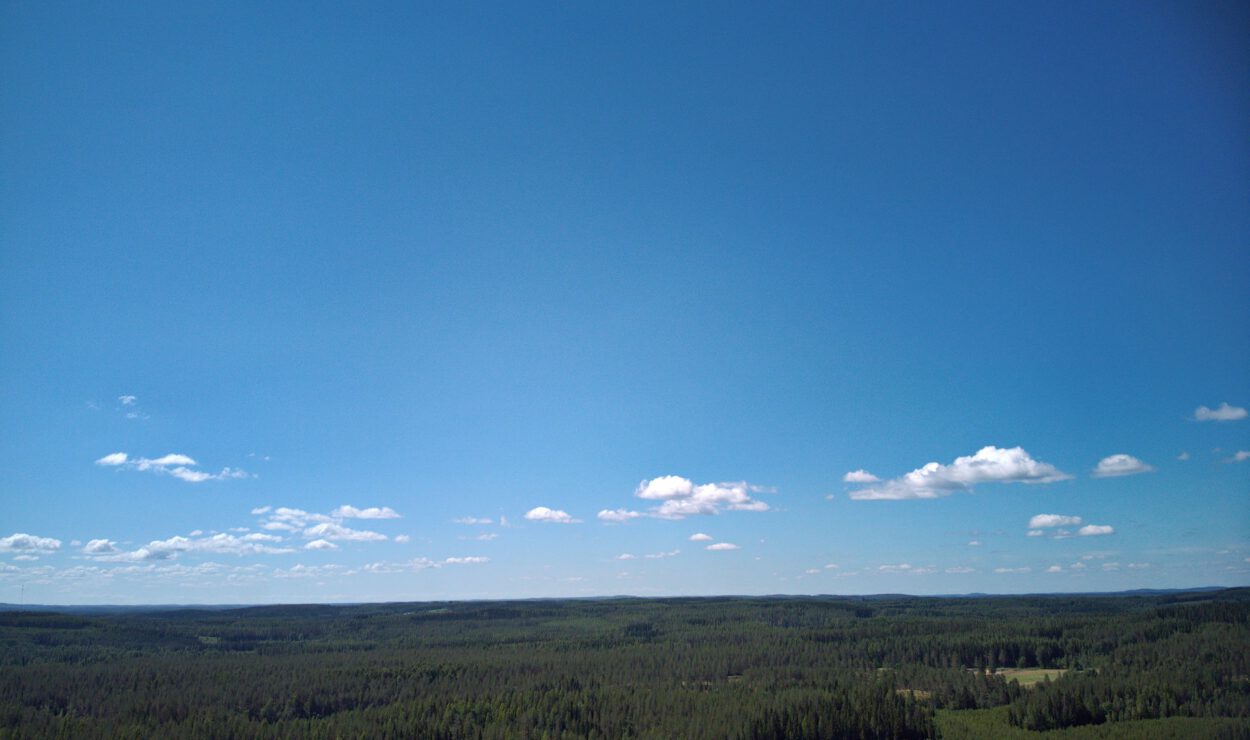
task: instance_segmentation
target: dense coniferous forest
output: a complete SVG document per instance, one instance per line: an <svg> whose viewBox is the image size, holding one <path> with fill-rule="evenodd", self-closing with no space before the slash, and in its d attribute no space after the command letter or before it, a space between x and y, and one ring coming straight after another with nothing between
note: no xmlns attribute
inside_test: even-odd
<svg viewBox="0 0 1250 740"><path fill-rule="evenodd" d="M104 613L0 612L0 737L82 737L763 738L1041 737L1041 730L1067 737L1250 737L1250 588L1223 591L1132 595L945 598L889 597L810 597L560 600L193 609Z"/></svg>

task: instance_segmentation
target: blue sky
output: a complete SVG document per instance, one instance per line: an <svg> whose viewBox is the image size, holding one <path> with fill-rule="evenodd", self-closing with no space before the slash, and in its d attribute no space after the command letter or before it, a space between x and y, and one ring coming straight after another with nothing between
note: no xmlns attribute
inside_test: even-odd
<svg viewBox="0 0 1250 740"><path fill-rule="evenodd" d="M1250 60L1244 3L1106 3L1094 4L451 4L4 4L0 29L0 601L86 603L342 601L626 594L1039 592L1250 584L1250 208Z"/></svg>

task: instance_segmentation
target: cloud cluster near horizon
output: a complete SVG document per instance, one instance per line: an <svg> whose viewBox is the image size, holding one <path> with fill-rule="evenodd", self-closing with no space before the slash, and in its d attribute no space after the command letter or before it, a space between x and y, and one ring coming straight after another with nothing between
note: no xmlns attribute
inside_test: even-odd
<svg viewBox="0 0 1250 740"><path fill-rule="evenodd" d="M1004 448L985 446L973 455L958 457L949 465L931 462L900 477L886 481L880 485L853 491L848 495L855 500L897 500L938 498L959 491L971 491L977 484L992 483L1047 483L1070 479L1072 476L1047 463L1035 460L1022 447Z"/></svg>

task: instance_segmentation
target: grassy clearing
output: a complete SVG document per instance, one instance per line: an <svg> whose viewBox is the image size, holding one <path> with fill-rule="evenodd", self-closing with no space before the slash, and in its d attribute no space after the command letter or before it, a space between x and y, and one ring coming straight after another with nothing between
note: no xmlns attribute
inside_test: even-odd
<svg viewBox="0 0 1250 740"><path fill-rule="evenodd" d="M1017 680L1022 687L1029 687L1048 679L1053 681L1065 673L1067 669L1053 669L1031 668L1020 669L1014 668L1004 668L997 671L996 675L1001 675L1006 681Z"/></svg>
<svg viewBox="0 0 1250 740"><path fill-rule="evenodd" d="M1084 726L1046 732L1033 732L1014 727L1008 723L1006 706L983 710L938 710L936 718L941 737L945 740L1039 740L1043 738L1059 738L1063 740L1116 740L1120 739L1171 740L1202 740L1208 738L1234 738L1250 736L1250 719L1172 717L1165 719L1127 721Z"/></svg>

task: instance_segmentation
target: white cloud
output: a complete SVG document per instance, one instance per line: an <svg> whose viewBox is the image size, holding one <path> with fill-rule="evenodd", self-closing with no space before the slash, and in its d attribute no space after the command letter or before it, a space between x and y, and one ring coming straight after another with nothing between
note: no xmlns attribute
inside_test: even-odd
<svg viewBox="0 0 1250 740"><path fill-rule="evenodd" d="M967 491L981 483L1046 483L1069 479L1071 476L1046 463L1035 460L1022 448L1000 448L986 445L974 455L959 457L950 465L931 462L899 478L890 480L878 486L852 491L849 497L859 500L884 500L927 499L945 496L957 491Z"/></svg>
<svg viewBox="0 0 1250 740"><path fill-rule="evenodd" d="M1115 477L1154 472L1155 468L1128 454L1115 454L1101 459L1092 473L1095 478Z"/></svg>
<svg viewBox="0 0 1250 740"><path fill-rule="evenodd" d="M117 400L124 406L129 406L134 404L137 400L137 396L133 395L120 395Z"/></svg>
<svg viewBox="0 0 1250 740"><path fill-rule="evenodd" d="M1113 534L1115 530L1111 525L1097 525L1091 524L1081 527L1078 531L1079 536L1097 536Z"/></svg>
<svg viewBox="0 0 1250 740"><path fill-rule="evenodd" d="M1175 458L1180 461L1185 461L1189 460L1191 456L1188 451L1183 451Z"/></svg>
<svg viewBox="0 0 1250 740"><path fill-rule="evenodd" d="M1239 450L1224 461L1228 463L1239 463L1250 459L1250 451L1244 450Z"/></svg>
<svg viewBox="0 0 1250 740"><path fill-rule="evenodd" d="M772 490L743 481L718 483L696 484L689 479L678 476L670 475L642 481L634 492L636 497L661 503L650 509L651 516L667 519L681 519L688 516L716 514L723 510L742 511L765 511L769 509L768 503L751 498L750 493L768 492Z"/></svg>
<svg viewBox="0 0 1250 740"><path fill-rule="evenodd" d="M454 523L466 525L489 525L493 523L492 519L488 518L466 517L461 517L453 520Z"/></svg>
<svg viewBox="0 0 1250 740"><path fill-rule="evenodd" d="M45 552L51 552L59 549L63 543L58 539L37 536L24 533L16 533L0 539L0 552L30 552L34 551Z"/></svg>
<svg viewBox="0 0 1250 740"><path fill-rule="evenodd" d="M1082 524L1082 519L1078 516L1073 516L1053 514L1039 514L1032 517L1028 524L1028 528L1032 530L1057 527L1070 526L1078 526Z"/></svg>
<svg viewBox="0 0 1250 740"><path fill-rule="evenodd" d="M1027 567L1009 568L1003 567L993 569L994 574L1023 574L1031 572L1031 568Z"/></svg>
<svg viewBox="0 0 1250 740"><path fill-rule="evenodd" d="M401 515L389 507L371 507L363 509L358 509L350 505L342 505L331 512L331 516L338 518L381 519L388 519L401 518Z"/></svg>
<svg viewBox="0 0 1250 740"><path fill-rule="evenodd" d="M411 539L410 535L404 534L399 534L393 538L395 542L400 543L408 543Z"/></svg>
<svg viewBox="0 0 1250 740"><path fill-rule="evenodd" d="M499 537L498 533L490 532L488 533L484 533L476 536L474 539L480 541L491 541Z"/></svg>
<svg viewBox="0 0 1250 740"><path fill-rule="evenodd" d="M283 541L283 537L279 536L261 533L251 533L243 536L241 539L246 542L274 542L274 543ZM201 534L198 530L192 533L194 535Z"/></svg>
<svg viewBox="0 0 1250 740"><path fill-rule="evenodd" d="M1102 570L1107 571L1118 571L1120 568L1120 563L1116 562L1107 562L1102 564Z"/></svg>
<svg viewBox="0 0 1250 740"><path fill-rule="evenodd" d="M681 552L678 548L671 551L654 553L648 554L644 556L647 559L660 559L677 556Z"/></svg>
<svg viewBox="0 0 1250 740"><path fill-rule="evenodd" d="M726 542L721 543L717 543L706 546L705 550L714 551L723 551L736 550L740 549L738 545Z"/></svg>
<svg viewBox="0 0 1250 740"><path fill-rule="evenodd" d="M886 564L878 567L878 571L884 573L901 573L919 576L932 574L937 572L937 568L932 566L913 566L908 563L902 563L900 564Z"/></svg>
<svg viewBox="0 0 1250 740"><path fill-rule="evenodd" d="M337 550L339 546L325 539L317 539L307 543L304 547L309 550Z"/></svg>
<svg viewBox="0 0 1250 740"><path fill-rule="evenodd" d="M262 515L267 513L272 510L272 506L263 506L261 507L253 508L250 513L253 515Z"/></svg>
<svg viewBox="0 0 1250 740"><path fill-rule="evenodd" d="M709 535L700 532L691 535L688 540L693 542L706 541L710 541L715 539Z"/></svg>
<svg viewBox="0 0 1250 740"><path fill-rule="evenodd" d="M449 557L444 560L443 563L449 565L476 564L482 564L490 562L490 557L474 556L468 556L466 557Z"/></svg>
<svg viewBox="0 0 1250 740"><path fill-rule="evenodd" d="M1248 413L1245 408L1230 406L1227 402L1223 402L1220 406L1215 409L1211 409L1204 405L1197 408L1194 413L1194 419L1198 421L1229 421L1240 420L1246 418Z"/></svg>
<svg viewBox="0 0 1250 740"><path fill-rule="evenodd" d="M183 553L193 552L198 553L229 554L238 556L260 554L281 554L293 552L292 548L272 546L225 533L219 533L205 537L190 537L176 536L163 540L153 540L144 546L132 551L94 555L96 560L115 562L159 561L172 559Z"/></svg>
<svg viewBox="0 0 1250 740"><path fill-rule="evenodd" d="M838 569L841 567L837 564L831 563L823 565L824 569Z"/></svg>
<svg viewBox="0 0 1250 740"><path fill-rule="evenodd" d="M1073 563L1068 567L1072 570L1083 570L1087 568L1087 566L1084 562L1078 561Z"/></svg>
<svg viewBox="0 0 1250 740"><path fill-rule="evenodd" d="M976 572L975 568L964 566L956 566L945 569L945 572L949 574L966 574Z"/></svg>
<svg viewBox="0 0 1250 740"><path fill-rule="evenodd" d="M972 540L967 543L968 546L981 546L981 541L977 540Z"/></svg>
<svg viewBox="0 0 1250 740"><path fill-rule="evenodd" d="M846 473L842 479L844 482L851 483L863 484L880 482L881 479L875 475L863 469L858 469Z"/></svg>
<svg viewBox="0 0 1250 740"><path fill-rule="evenodd" d="M1040 537L1045 535L1045 532L1042 530L1036 529L1034 530L1030 530L1027 532L1027 536L1032 537Z"/></svg>
<svg viewBox="0 0 1250 740"><path fill-rule="evenodd" d="M1047 573L1058 573L1063 571L1062 566L1056 564L1048 567L1046 570Z"/></svg>
<svg viewBox="0 0 1250 740"><path fill-rule="evenodd" d="M615 557L616 560L634 560L637 558L633 554L627 553L623 553Z"/></svg>
<svg viewBox="0 0 1250 740"><path fill-rule="evenodd" d="M622 522L638 518L644 516L639 512L621 508L613 510L602 510L598 512L597 518L606 522Z"/></svg>
<svg viewBox="0 0 1250 740"><path fill-rule="evenodd" d="M227 467L214 474L192 468L198 464L192 457L178 453L170 453L154 459L144 458L131 459L126 452L116 452L97 459L94 464L170 475L181 480L192 483L200 483L210 480L220 480L250 478L255 476L243 470Z"/></svg>
<svg viewBox="0 0 1250 740"><path fill-rule="evenodd" d="M556 510L543 506L538 506L528 511L524 516L526 520L545 522L566 524L577 523L581 520L575 519L565 511L561 510Z"/></svg>
<svg viewBox="0 0 1250 740"><path fill-rule="evenodd" d="M334 522L324 522L304 529L303 536L310 539L324 539L338 541L385 541L388 537L380 533L366 530L355 530Z"/></svg>
<svg viewBox="0 0 1250 740"><path fill-rule="evenodd" d="M1151 563L1129 563L1127 568L1134 569L1147 569L1151 567Z"/></svg>
<svg viewBox="0 0 1250 740"><path fill-rule="evenodd" d="M106 539L91 539L83 548L83 552L89 554L103 554L116 552L116 542Z"/></svg>

